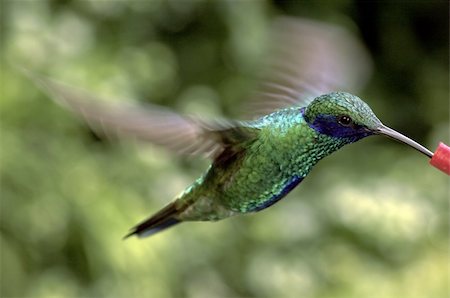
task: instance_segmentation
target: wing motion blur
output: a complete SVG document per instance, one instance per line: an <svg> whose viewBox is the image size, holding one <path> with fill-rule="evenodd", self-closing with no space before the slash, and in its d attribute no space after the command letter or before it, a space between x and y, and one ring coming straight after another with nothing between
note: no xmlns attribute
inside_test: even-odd
<svg viewBox="0 0 450 298"><path fill-rule="evenodd" d="M345 91L354 92L361 88L370 75L371 63L369 56L363 46L352 34L340 27L312 20L284 17L275 20L272 27L272 36L273 54L268 66L266 75L254 99L250 101L251 114L259 116L287 106L304 106L316 96L333 91ZM243 122L224 120L205 120L198 117L181 115L161 106L136 104L129 102L113 102L103 100L82 90L22 69L29 77L39 85L57 102L84 118L93 129L109 136L129 136L163 146L177 153L191 155L216 156L225 149L233 147L240 142L253 139L257 133Z"/></svg>
<svg viewBox="0 0 450 298"><path fill-rule="evenodd" d="M232 130L238 130L238 122L227 120L205 120L192 116L184 116L163 107L149 104L134 104L128 101L106 101L80 89L44 77L38 76L27 71L28 75L39 85L58 103L79 115L96 131L104 134L109 137L132 137L142 141L146 141L163 146L179 154L191 155L214 156L220 153L225 145L222 133Z"/></svg>
<svg viewBox="0 0 450 298"><path fill-rule="evenodd" d="M270 39L270 52L266 69L259 89L250 101L250 108L255 116L263 115L280 108L296 105L305 106L314 98L320 95L334 91L346 91L352 93L356 93L363 87L370 77L372 66L372 62L369 54L361 42L347 30L336 25L306 19L286 17L280 17L275 20L272 27L272 34Z"/></svg>

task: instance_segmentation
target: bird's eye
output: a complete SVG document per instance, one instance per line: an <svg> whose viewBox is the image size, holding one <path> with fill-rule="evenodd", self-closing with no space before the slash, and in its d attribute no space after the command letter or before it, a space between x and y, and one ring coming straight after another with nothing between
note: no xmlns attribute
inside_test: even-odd
<svg viewBox="0 0 450 298"><path fill-rule="evenodd" d="M351 126L353 122L351 118L349 116L343 115L345 116L340 116L338 120L339 124L341 124L343 126Z"/></svg>

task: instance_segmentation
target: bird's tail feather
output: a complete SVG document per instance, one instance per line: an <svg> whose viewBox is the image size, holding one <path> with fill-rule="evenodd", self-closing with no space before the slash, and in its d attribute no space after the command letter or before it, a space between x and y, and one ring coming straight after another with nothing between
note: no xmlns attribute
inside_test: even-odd
<svg viewBox="0 0 450 298"><path fill-rule="evenodd" d="M174 202L172 202L155 214L148 219L139 224L131 229L130 233L123 238L127 238L133 235L137 235L139 237L145 237L149 236L166 229L181 222L182 221L175 218L179 211L176 207Z"/></svg>

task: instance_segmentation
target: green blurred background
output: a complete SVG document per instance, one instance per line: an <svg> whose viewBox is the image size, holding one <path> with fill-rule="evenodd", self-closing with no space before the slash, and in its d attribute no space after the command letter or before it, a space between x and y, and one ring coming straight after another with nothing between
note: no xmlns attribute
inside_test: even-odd
<svg viewBox="0 0 450 298"><path fill-rule="evenodd" d="M239 115L239 103L250 94L264 59L266 33L272 18L282 14L302 16L339 24L360 36L374 57L375 73L369 85L361 95L386 124L417 140L433 150L440 140L449 143L449 91L448 4L444 1L391 2L325 1L290 2L274 1L67 1L1 1L1 165L1 297L399 297L447 297L449 282L449 182L448 177L429 166L425 158L412 149L384 138L373 137L347 147L322 161L305 181L282 202L258 214L233 218L216 223L187 223L145 240L121 238L129 228L164 205L205 170L209 161L177 157L160 148L106 140L90 131L86 124L55 104L32 83L12 68L11 61L106 97L127 98L163 104L182 112L231 116Z"/></svg>

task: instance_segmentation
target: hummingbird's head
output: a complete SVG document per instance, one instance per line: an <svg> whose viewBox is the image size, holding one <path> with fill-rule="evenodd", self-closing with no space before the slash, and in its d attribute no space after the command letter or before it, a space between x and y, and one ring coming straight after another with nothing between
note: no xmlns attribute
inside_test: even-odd
<svg viewBox="0 0 450 298"><path fill-rule="evenodd" d="M354 142L365 137L376 133L376 129L382 125L380 121L375 115L367 104L357 97L348 93L342 92L335 92L323 95L316 98L307 106L303 116L311 128L315 129L319 133L338 138L346 139L349 142Z"/></svg>
<svg viewBox="0 0 450 298"><path fill-rule="evenodd" d="M341 139L346 143L351 143L370 135L384 135L406 144L410 146L429 157L432 157L432 152L416 142L388 127L382 124L372 111L368 105L356 96L343 92L333 92L315 98L306 108L304 112L304 117L309 126L314 129L319 133Z"/></svg>

